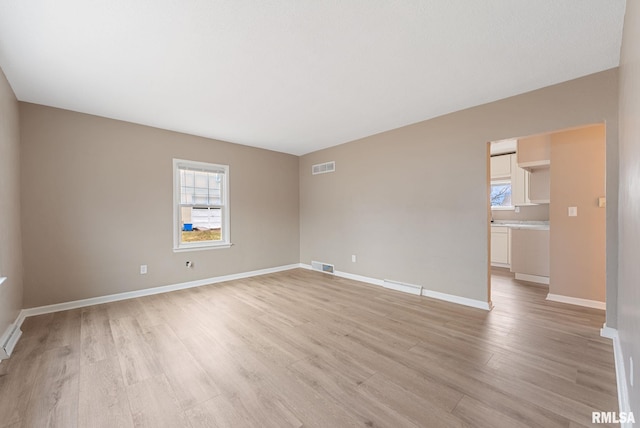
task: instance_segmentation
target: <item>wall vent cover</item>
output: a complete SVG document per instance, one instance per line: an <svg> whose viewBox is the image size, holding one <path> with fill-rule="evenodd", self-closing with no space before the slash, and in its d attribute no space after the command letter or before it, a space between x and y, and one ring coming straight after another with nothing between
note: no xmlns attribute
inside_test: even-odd
<svg viewBox="0 0 640 428"><path fill-rule="evenodd" d="M315 175L319 174L330 173L335 171L335 161L331 161L331 162L322 163L320 164L316 164L312 166L312 174Z"/></svg>
<svg viewBox="0 0 640 428"><path fill-rule="evenodd" d="M314 261L312 261L311 264L312 269L315 270L327 273L334 273L334 265L326 263Z"/></svg>

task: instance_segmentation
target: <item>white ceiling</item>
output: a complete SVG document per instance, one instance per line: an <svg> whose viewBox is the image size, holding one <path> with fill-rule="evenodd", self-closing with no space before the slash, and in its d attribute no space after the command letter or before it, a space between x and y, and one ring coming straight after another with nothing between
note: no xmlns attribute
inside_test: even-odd
<svg viewBox="0 0 640 428"><path fill-rule="evenodd" d="M470 107L618 66L625 0L355 0L333 1L303 0L0 0L0 63L19 100L61 108L299 155Z"/></svg>

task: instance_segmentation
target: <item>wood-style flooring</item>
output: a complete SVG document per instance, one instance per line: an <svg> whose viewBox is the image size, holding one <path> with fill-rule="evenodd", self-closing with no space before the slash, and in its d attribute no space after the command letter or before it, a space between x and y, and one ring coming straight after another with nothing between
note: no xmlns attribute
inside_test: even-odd
<svg viewBox="0 0 640 428"><path fill-rule="evenodd" d="M506 271L494 271L492 283L494 310L489 312L393 291L316 272L295 270L181 291L27 318L22 327L24 333L11 358L0 364L0 426L5 427L304 427L574 427L591 425L591 411L618 411L612 342L598 336L605 317L602 311L546 301L546 288L515 281Z"/></svg>

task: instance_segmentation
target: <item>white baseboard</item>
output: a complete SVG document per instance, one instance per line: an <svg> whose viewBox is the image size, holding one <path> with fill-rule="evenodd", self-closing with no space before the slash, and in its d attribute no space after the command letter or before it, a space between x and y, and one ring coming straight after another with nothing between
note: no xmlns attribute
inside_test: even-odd
<svg viewBox="0 0 640 428"><path fill-rule="evenodd" d="M422 295L422 286L411 284L404 283L390 280L383 280L383 287L411 294L418 295Z"/></svg>
<svg viewBox="0 0 640 428"><path fill-rule="evenodd" d="M21 317L26 317L56 312L100 304L130 299L140 297L158 294L217 283L284 271L294 269L300 267L299 264L292 264L283 266L215 277L170 285L151 288L79 300L25 309L21 310Z"/></svg>
<svg viewBox="0 0 640 428"><path fill-rule="evenodd" d="M374 285L383 286L385 280L381 280L377 279L349 273L338 271L334 275L347 279L349 279L358 281L372 284Z"/></svg>
<svg viewBox="0 0 640 428"><path fill-rule="evenodd" d="M0 338L0 362L5 359L9 358L22 334L22 332L20 328L24 320L24 316L23 316L21 311L16 319L12 324L8 326L4 333Z"/></svg>
<svg viewBox="0 0 640 428"><path fill-rule="evenodd" d="M549 282L549 277L534 275L519 273L515 273L515 278L516 280L520 280L532 282L536 283L549 285L550 281Z"/></svg>
<svg viewBox="0 0 640 428"><path fill-rule="evenodd" d="M570 304L597 309L606 310L606 303L604 302L592 300L578 298L560 295L549 293L545 299L548 300L557 302Z"/></svg>
<svg viewBox="0 0 640 428"><path fill-rule="evenodd" d="M629 414L631 410L626 378L626 370L624 364L624 358L621 347L617 329L609 327L608 328L605 322L601 331L601 336L612 339L613 342L614 357L616 376L619 406L619 413ZM631 423L626 424L621 424L621 427L626 428L633 428Z"/></svg>
<svg viewBox="0 0 640 428"><path fill-rule="evenodd" d="M422 291L422 296L433 298L449 302L472 307L489 311L494 308L493 307L492 303L458 296L434 291L423 288Z"/></svg>
<svg viewBox="0 0 640 428"><path fill-rule="evenodd" d="M471 307L490 311L494 306L489 302L485 302L481 301L429 290L423 287L421 293L422 296L436 299ZM378 279L354 274L339 271L335 271L333 275L348 279L349 279L384 287L385 280ZM318 271L312 268L310 265L301 263L299 267L310 270ZM395 289L399 291L406 291L400 288Z"/></svg>
<svg viewBox="0 0 640 428"><path fill-rule="evenodd" d="M506 268L510 268L511 266L511 265L507 263L491 262L491 266L493 267Z"/></svg>
<svg viewBox="0 0 640 428"><path fill-rule="evenodd" d="M600 334L601 336L606 338L613 339L618 335L617 329L612 328L608 327L606 323L604 323L602 329L601 327Z"/></svg>

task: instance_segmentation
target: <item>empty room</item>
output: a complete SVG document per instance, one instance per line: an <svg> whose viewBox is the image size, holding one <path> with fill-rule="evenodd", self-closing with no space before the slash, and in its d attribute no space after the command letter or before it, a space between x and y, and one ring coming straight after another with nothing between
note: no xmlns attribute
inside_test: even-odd
<svg viewBox="0 0 640 428"><path fill-rule="evenodd" d="M639 369L640 343L640 2L629 0L344 1L95 1L0 1L0 427L533 427L634 426L640 416Z"/></svg>

